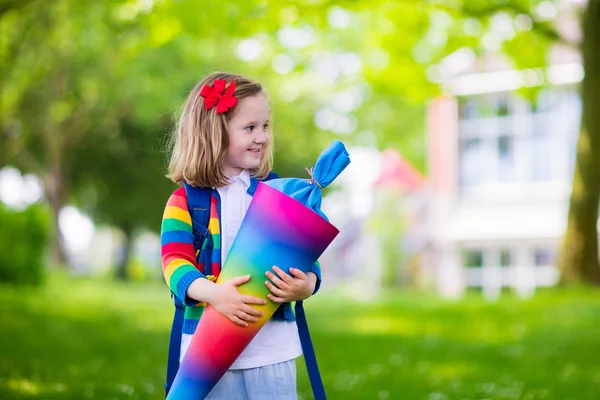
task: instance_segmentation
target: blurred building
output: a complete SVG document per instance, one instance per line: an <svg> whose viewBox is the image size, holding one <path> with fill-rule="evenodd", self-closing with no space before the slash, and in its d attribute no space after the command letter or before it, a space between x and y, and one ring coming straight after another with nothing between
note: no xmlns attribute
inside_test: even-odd
<svg viewBox="0 0 600 400"><path fill-rule="evenodd" d="M581 103L576 84L582 79L583 69L576 55L560 52L549 68L524 71L510 70L498 59L478 60L479 64L470 66L466 72L447 78L445 85L447 96L438 98L430 103L428 117L429 155L429 172L433 194L430 224L437 286L441 293L450 297L459 295L468 287L482 288L485 295L492 298L498 296L504 287L510 287L523 296L529 295L538 287L555 285L558 279L556 264L561 237L565 232L581 111ZM532 101L516 93L517 89L538 86L543 83L551 83L538 92Z"/></svg>

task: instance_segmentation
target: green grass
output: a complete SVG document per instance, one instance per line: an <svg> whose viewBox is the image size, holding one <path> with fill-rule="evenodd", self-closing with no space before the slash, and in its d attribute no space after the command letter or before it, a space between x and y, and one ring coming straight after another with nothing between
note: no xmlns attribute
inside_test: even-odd
<svg viewBox="0 0 600 400"><path fill-rule="evenodd" d="M519 399L600 400L600 291L547 291L526 302L509 296L494 304L489 304L474 294L459 302L445 302L432 296L404 294L386 296L384 301L362 304L328 294L319 295L307 302L307 312L326 389L330 399L401 399L448 400ZM81 279L52 276L45 287L38 289L0 285L0 399L161 399L172 307L166 288L160 284L121 284L104 280ZM311 399L309 384L302 364L298 363L300 398Z"/></svg>

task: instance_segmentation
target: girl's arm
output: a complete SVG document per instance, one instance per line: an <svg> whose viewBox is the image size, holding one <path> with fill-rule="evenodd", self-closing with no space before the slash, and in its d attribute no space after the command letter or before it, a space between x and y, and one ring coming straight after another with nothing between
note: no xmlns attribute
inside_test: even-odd
<svg viewBox="0 0 600 400"><path fill-rule="evenodd" d="M228 281L222 283L216 284L206 279L197 279L188 287L188 296L208 303L214 306L215 309L235 323L241 326L248 326L248 322L257 322L259 317L263 315L262 311L251 308L250 304L266 305L266 300L251 296L240 294L237 287L250 279L250 275L247 275L234 278Z"/></svg>
<svg viewBox="0 0 600 400"><path fill-rule="evenodd" d="M168 201L163 215L161 233L161 253L163 274L167 284L171 290L187 307L197 305L200 300L196 298L192 298L187 295L190 285L197 280L202 281L206 284L214 284L207 279L198 279L207 277L198 270L193 242L194 238L191 217L189 213L185 188L181 187L174 192Z"/></svg>
<svg viewBox="0 0 600 400"><path fill-rule="evenodd" d="M308 275L312 274L311 273L315 275L316 281L314 288L314 290L312 293L313 295L316 294L320 287L322 279L321 277L321 273L320 262L317 260L309 270Z"/></svg>

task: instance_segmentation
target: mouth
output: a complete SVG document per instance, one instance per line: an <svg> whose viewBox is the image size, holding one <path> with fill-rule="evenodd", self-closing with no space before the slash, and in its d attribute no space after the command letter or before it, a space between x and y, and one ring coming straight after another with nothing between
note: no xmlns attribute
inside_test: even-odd
<svg viewBox="0 0 600 400"><path fill-rule="evenodd" d="M263 149L261 148L258 148L254 149L248 149L248 151L255 155L259 155L261 154Z"/></svg>

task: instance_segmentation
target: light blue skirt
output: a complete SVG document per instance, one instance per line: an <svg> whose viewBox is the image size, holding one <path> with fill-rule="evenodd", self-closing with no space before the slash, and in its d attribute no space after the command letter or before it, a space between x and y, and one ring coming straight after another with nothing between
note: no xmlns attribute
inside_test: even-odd
<svg viewBox="0 0 600 400"><path fill-rule="evenodd" d="M206 400L297 400L296 383L296 368L295 359L283 362L256 368L237 370L228 370L206 398Z"/></svg>

